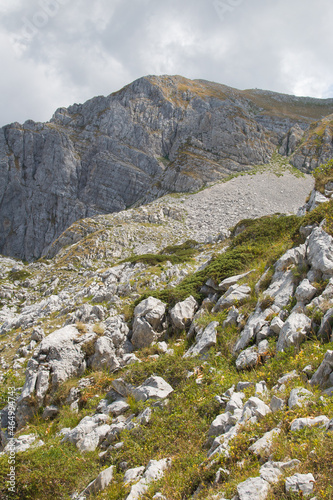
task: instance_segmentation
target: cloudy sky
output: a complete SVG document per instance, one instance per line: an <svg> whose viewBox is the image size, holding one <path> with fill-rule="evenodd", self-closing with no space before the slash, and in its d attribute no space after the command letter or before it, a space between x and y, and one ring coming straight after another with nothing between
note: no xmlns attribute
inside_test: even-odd
<svg viewBox="0 0 333 500"><path fill-rule="evenodd" d="M1 61L0 94L0 126L13 121L22 122L30 118L36 121L48 121L56 108L87 100L96 95L107 95L139 77L150 74L180 74L189 78L198 78L215 81L239 88L262 88L287 93L320 97L333 97L333 67L332 63L333 43L333 2L328 0L86 0L0 0L0 53Z"/></svg>

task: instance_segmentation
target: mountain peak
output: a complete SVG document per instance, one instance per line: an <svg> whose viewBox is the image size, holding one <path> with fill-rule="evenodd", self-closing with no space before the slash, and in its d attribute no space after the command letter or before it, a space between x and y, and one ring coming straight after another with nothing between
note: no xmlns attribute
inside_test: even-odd
<svg viewBox="0 0 333 500"><path fill-rule="evenodd" d="M268 163L274 151L280 146L292 127L298 125L305 132L311 123L333 112L333 100L314 100L255 90L238 90L221 84L175 76L144 76L111 95L94 97L85 103L58 109L48 123L26 122L22 125L16 123L2 128L0 134L1 183L0 190L0 252L12 256L31 260L43 255L55 239L76 220L100 214L123 210L130 206L150 201L170 192L186 192L195 191L235 173L248 170L256 165ZM326 146L323 155L319 152L310 162L303 150L299 156L294 151L293 162L300 170L309 171L330 155L331 149Z"/></svg>

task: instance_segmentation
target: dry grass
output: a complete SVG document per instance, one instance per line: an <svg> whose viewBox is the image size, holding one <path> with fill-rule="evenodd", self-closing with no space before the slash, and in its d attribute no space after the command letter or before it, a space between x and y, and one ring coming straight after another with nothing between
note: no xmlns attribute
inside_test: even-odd
<svg viewBox="0 0 333 500"><path fill-rule="evenodd" d="M82 334L87 333L88 331L87 325L84 323L80 321L76 322L76 327L78 331Z"/></svg>

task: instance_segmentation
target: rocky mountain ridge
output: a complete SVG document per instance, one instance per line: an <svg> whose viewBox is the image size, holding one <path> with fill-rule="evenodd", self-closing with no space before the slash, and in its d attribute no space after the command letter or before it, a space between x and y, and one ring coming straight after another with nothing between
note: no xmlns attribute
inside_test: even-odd
<svg viewBox="0 0 333 500"><path fill-rule="evenodd" d="M323 151L308 147L296 152L288 143L299 146L313 121L325 119L333 110L333 100L302 98L255 90L243 91L201 80L193 81L180 77L144 77L108 97L97 97L83 104L58 109L49 123L26 122L22 125L15 123L3 127L0 132L0 253L30 261L47 253L54 240L76 220L126 209L134 204L146 203L167 193L194 191L234 173L247 170L256 165L268 163L277 147L287 140L287 145L282 146L282 154L292 154L292 161L300 170L309 171L331 155L330 128L323 135L317 135L316 143L325 143ZM286 139L286 134L295 137L292 127L297 128L296 139Z"/></svg>

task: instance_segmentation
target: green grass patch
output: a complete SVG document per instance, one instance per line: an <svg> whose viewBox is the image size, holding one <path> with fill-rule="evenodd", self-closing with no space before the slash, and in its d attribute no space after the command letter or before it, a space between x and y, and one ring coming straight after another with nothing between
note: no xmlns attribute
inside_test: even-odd
<svg viewBox="0 0 333 500"><path fill-rule="evenodd" d="M328 182L333 181L333 160L329 160L329 161L323 164L322 164L313 171L313 175L315 179L315 189L319 191L324 194L325 190L325 186Z"/></svg>
<svg viewBox="0 0 333 500"><path fill-rule="evenodd" d="M333 200L328 201L330 202L322 203L316 208L312 211L308 213L304 216L302 225L311 225L316 223L320 224L325 218L325 224L324 228L327 233L333 236Z"/></svg>
<svg viewBox="0 0 333 500"><path fill-rule="evenodd" d="M8 277L13 281L23 281L31 277L31 273L27 271L22 269L23 270L14 271L10 271Z"/></svg>
<svg viewBox="0 0 333 500"><path fill-rule="evenodd" d="M155 266L164 263L168 261L174 264L180 264L188 261L192 259L198 252L196 248L199 244L193 240L189 240L180 245L169 246L165 248L158 254L145 254L137 256L133 256L126 259L121 262L139 263L140 262L146 264L150 266Z"/></svg>
<svg viewBox="0 0 333 500"><path fill-rule="evenodd" d="M75 446L67 443L60 444L58 437L57 439L51 440L48 444L36 449L31 449L25 452L16 454L16 493L11 496L14 500L48 500L54 498L68 498L70 492L79 491L83 490L85 486L98 475L101 468L98 462L98 452L88 453L82 456ZM1 498L6 498L6 488L5 490L6 477L9 471L8 456L0 456L0 484L5 486L0 488L0 494L5 495Z"/></svg>
<svg viewBox="0 0 333 500"><path fill-rule="evenodd" d="M289 248L299 239L298 231L302 222L301 218L294 216L284 216L277 215L256 219L243 220L235 227L242 227L242 233L232 239L230 247L222 254L214 255L206 268L188 276L175 287L143 294L137 303L151 295L156 297L172 306L177 302L183 300L192 295L200 302L204 297L199 291L209 277L217 282L255 267L261 267L264 260L266 265L271 265Z"/></svg>
<svg viewBox="0 0 333 500"><path fill-rule="evenodd" d="M4 375L4 378L0 386L0 410L4 408L8 403L8 399L9 395L12 395L10 388L18 388L23 386L25 380L23 375L17 376L13 370L9 369Z"/></svg>

